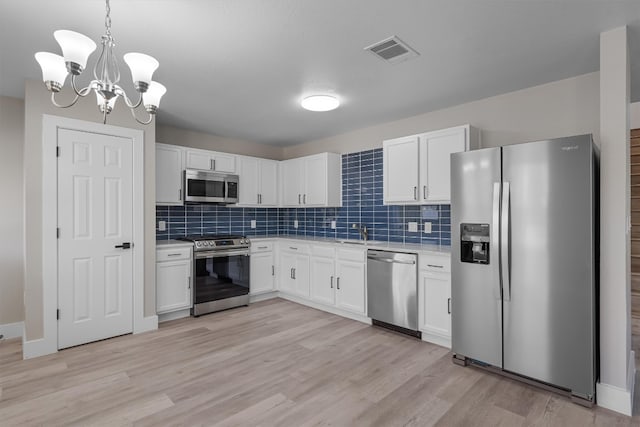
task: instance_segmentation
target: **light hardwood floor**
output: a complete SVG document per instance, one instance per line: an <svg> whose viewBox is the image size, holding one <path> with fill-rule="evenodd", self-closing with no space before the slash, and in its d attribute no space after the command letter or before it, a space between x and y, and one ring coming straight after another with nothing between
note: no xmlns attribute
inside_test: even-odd
<svg viewBox="0 0 640 427"><path fill-rule="evenodd" d="M588 409L576 405L561 396L472 368L454 365L447 349L279 299L273 299L234 310L165 323L156 331L134 336L130 335L65 350L53 355L22 362L20 340L10 340L0 343L0 425L123 425L162 426L166 425L283 426L323 425L346 426L425 426L429 425L450 426L531 426L639 426L640 417L628 418L600 408Z"/></svg>

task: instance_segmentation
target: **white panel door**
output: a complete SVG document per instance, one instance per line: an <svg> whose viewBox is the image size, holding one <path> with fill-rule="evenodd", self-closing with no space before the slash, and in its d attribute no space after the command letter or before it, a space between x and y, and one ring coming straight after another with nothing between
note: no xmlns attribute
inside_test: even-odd
<svg viewBox="0 0 640 427"><path fill-rule="evenodd" d="M335 264L333 258L313 257L311 261L310 283L311 295L311 299L320 303L331 305L335 305L335 276L334 272L335 268Z"/></svg>
<svg viewBox="0 0 640 427"><path fill-rule="evenodd" d="M58 242L58 304L59 310L58 333L58 348L64 348L132 332L133 272L132 265L133 253L131 249L115 248L125 242L132 242L133 231L132 166L132 143L130 139L93 133L59 129L58 134L58 144L60 151L57 168L58 172L58 216L60 235Z"/></svg>
<svg viewBox="0 0 640 427"><path fill-rule="evenodd" d="M260 165L260 201L262 206L278 206L278 161L260 159L259 163Z"/></svg>
<svg viewBox="0 0 640 427"><path fill-rule="evenodd" d="M294 270L294 278L296 293L301 296L308 298L310 295L310 284L309 280L310 276L310 257L307 255L296 255L296 262Z"/></svg>
<svg viewBox="0 0 640 427"><path fill-rule="evenodd" d="M293 271L296 265L296 254L288 252L282 252L280 256L279 281L279 290L286 293L292 294L296 294L296 289L295 280L293 279L294 271Z"/></svg>
<svg viewBox="0 0 640 427"><path fill-rule="evenodd" d="M259 161L257 158L249 157L241 157L239 160L239 204L244 205L257 205L259 202L259 168L258 170Z"/></svg>
<svg viewBox="0 0 640 427"><path fill-rule="evenodd" d="M158 262L156 265L156 310L158 314L189 308L191 307L191 274L192 269L190 260L179 260L181 261Z"/></svg>
<svg viewBox="0 0 640 427"><path fill-rule="evenodd" d="M441 201L446 202L451 200L450 189L450 157L452 153L463 152L466 150L466 143L467 137L466 132L466 128L461 127L439 132L435 132L432 134L427 134L421 138L421 198L425 201ZM426 171L423 163L426 159Z"/></svg>
<svg viewBox="0 0 640 427"><path fill-rule="evenodd" d="M283 191L283 206L301 206L302 200L303 185L301 167L302 161L297 159L282 161L282 177L283 183L282 187Z"/></svg>
<svg viewBox="0 0 640 427"><path fill-rule="evenodd" d="M186 150L186 155L186 161L185 159L186 168L192 169L209 170L213 170L213 159L211 154L205 151Z"/></svg>
<svg viewBox="0 0 640 427"><path fill-rule="evenodd" d="M328 181L327 176L327 159L326 155L318 155L316 156L308 157L304 159L304 175L305 189L303 197L303 204L311 206L322 205L327 205L327 185Z"/></svg>
<svg viewBox="0 0 640 427"><path fill-rule="evenodd" d="M253 295L274 290L274 273L273 252L261 252L257 253L252 253L250 257L250 294Z"/></svg>
<svg viewBox="0 0 640 427"><path fill-rule="evenodd" d="M183 150L181 148L162 145L157 144L156 147L156 204L161 205L183 205L182 182L183 178L182 169L182 154Z"/></svg>
<svg viewBox="0 0 640 427"><path fill-rule="evenodd" d="M337 281L336 286L336 306L359 314L365 314L365 264L356 262L342 261L338 260L336 266Z"/></svg>
<svg viewBox="0 0 640 427"><path fill-rule="evenodd" d="M412 136L383 142L383 178L384 200L384 204L405 204L418 203L419 167L419 140L418 136Z"/></svg>

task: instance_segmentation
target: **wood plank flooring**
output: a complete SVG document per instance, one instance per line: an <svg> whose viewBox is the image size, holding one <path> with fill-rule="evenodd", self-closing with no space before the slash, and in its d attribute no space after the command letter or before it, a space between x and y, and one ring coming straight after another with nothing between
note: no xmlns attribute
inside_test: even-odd
<svg viewBox="0 0 640 427"><path fill-rule="evenodd" d="M630 418L600 408L588 409L572 403L564 397L472 368L454 365L447 349L280 299L276 299L195 319L188 318L162 324L158 331L120 337L65 350L56 354L26 361L21 361L21 344L19 340L0 341L0 426L25 425L122 425L163 426L167 425L274 426L332 425L337 426L623 426L640 425L640 417Z"/></svg>

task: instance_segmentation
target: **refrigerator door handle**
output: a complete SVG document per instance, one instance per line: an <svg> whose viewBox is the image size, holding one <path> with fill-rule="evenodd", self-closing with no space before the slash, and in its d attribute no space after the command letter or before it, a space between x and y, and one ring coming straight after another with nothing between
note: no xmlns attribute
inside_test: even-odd
<svg viewBox="0 0 640 427"><path fill-rule="evenodd" d="M500 265L503 290L503 301L509 301L511 292L510 285L510 259L509 255L510 233L510 182L504 182L503 185L501 213L502 216L501 221L500 244L500 255L501 259Z"/></svg>
<svg viewBox="0 0 640 427"><path fill-rule="evenodd" d="M499 237L500 233L499 231L500 227L500 209L501 187L501 182L494 182L493 187L493 207L492 224L490 258L495 265L499 266L500 262L500 241ZM494 287L494 296L497 300L501 300L501 282L499 274ZM499 271L498 269L493 271Z"/></svg>

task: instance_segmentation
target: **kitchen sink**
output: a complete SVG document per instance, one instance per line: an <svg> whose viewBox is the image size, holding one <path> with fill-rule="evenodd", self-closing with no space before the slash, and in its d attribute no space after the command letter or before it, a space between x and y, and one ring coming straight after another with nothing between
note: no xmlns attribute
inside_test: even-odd
<svg viewBox="0 0 640 427"><path fill-rule="evenodd" d="M359 245L363 246L366 245L379 245L386 244L386 242L378 241L374 240L370 240L364 241L366 240L346 239L342 239L337 241L337 242L342 244Z"/></svg>

